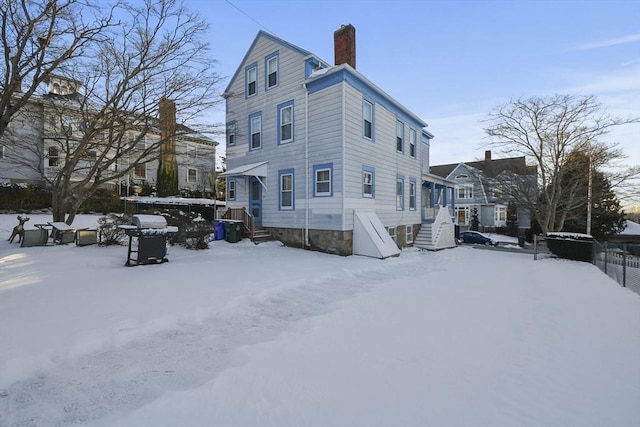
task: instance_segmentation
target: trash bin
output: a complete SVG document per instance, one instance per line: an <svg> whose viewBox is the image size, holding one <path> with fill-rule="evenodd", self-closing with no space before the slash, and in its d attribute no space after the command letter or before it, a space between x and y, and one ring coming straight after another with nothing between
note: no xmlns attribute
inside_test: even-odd
<svg viewBox="0 0 640 427"><path fill-rule="evenodd" d="M232 243L236 243L242 239L242 229L243 225L242 221L225 221L224 225L225 229L225 241Z"/></svg>
<svg viewBox="0 0 640 427"><path fill-rule="evenodd" d="M525 237L524 235L520 235L519 237L518 235L518 246L520 247L524 247L525 245Z"/></svg>
<svg viewBox="0 0 640 427"><path fill-rule="evenodd" d="M220 221L214 220L212 222L214 234L214 240L221 240L225 238L225 225L224 223Z"/></svg>

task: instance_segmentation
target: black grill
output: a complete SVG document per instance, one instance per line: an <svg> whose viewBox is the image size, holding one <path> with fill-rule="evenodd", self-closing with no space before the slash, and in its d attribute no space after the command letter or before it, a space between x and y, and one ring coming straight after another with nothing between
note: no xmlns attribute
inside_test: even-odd
<svg viewBox="0 0 640 427"><path fill-rule="evenodd" d="M134 215L132 219L132 225L126 225L120 226L129 237L128 254L125 266L132 266L144 264L156 264L168 262L166 246L167 244L167 234L178 232L177 227L167 226L166 219L160 215ZM134 237L137 244L138 245L134 246Z"/></svg>

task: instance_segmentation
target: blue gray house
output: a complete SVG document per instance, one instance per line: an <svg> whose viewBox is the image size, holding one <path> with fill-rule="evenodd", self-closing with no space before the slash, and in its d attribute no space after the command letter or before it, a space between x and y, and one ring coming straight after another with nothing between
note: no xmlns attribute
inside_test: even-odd
<svg viewBox="0 0 640 427"><path fill-rule="evenodd" d="M345 255L358 254L382 258L399 254L399 247L413 245L429 249L437 249L455 246L453 218L454 183L429 173L429 150L433 135L426 130L426 123L356 70L355 28L347 24L334 33L335 65L331 65L310 52L263 31L258 33L225 91L227 136L226 141L227 217L244 220L245 233L251 236L265 230L286 245Z"/></svg>
<svg viewBox="0 0 640 427"><path fill-rule="evenodd" d="M432 166L430 170L432 174L439 176L455 183L456 189L456 203L454 209L455 223L463 230L469 229L474 210L478 213L480 231L494 231L498 228L507 226L507 213L509 204L513 202L516 212L517 226L521 233L531 225L531 214L521 201L523 197L518 196L524 194L535 195L537 191L537 170L535 166L527 166L525 157L513 157L497 159L493 159L491 151L487 149L484 160Z"/></svg>

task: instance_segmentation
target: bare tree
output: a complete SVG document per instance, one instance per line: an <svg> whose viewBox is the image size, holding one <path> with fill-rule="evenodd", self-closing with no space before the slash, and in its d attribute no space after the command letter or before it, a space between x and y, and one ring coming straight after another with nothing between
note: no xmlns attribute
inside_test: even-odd
<svg viewBox="0 0 640 427"><path fill-rule="evenodd" d="M20 0L4 0L0 5L0 20L2 24L0 35L3 46L3 66L0 70L0 137L4 133L13 116L22 109L42 84L54 73L65 74L73 65L75 60L84 56L95 43L108 42L106 31L120 24L113 16L113 7L105 8L79 0L52 0L46 1Z"/></svg>
<svg viewBox="0 0 640 427"><path fill-rule="evenodd" d="M209 55L209 45L203 41L209 25L174 0L146 0L138 6L119 4L113 11L121 20L120 25L103 27L96 37L84 47L82 54L65 61L65 76L80 84L74 93L42 96L41 102L44 120L44 146L39 146L26 138L15 137L15 128L8 139L15 149L25 154L13 160L22 167L36 169L53 191L53 219L71 224L79 207L100 188L118 182L137 167L157 160L163 140L160 136L158 114L161 98L175 101L178 117L175 133L162 138L202 135L213 129L205 123L198 123L203 114L221 102L215 92L221 79L214 69L215 62ZM40 114L35 107L25 114ZM97 42L101 38L109 39L106 43ZM31 161L35 155L39 162Z"/></svg>
<svg viewBox="0 0 640 427"><path fill-rule="evenodd" d="M513 100L506 104L497 107L487 116L485 131L489 139L489 145L506 154L526 156L528 163L537 168L539 192L522 191L521 185L529 185L525 181L505 187L517 201L528 207L532 215L539 223L544 233L562 229L565 216L561 214L563 210L570 210L585 202L580 188L588 177L577 174L568 179L564 172L568 157L574 153L584 153L592 158L593 166L601 170L613 165L624 156L616 143L607 142L603 139L613 127L638 122L638 118L620 118L609 115L594 96L556 95L549 97L537 97ZM628 170L617 175L624 182L632 171Z"/></svg>

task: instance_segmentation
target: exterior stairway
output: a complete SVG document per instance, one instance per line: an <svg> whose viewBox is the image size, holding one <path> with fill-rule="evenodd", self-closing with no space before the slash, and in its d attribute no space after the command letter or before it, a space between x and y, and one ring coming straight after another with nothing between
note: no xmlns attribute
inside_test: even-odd
<svg viewBox="0 0 640 427"><path fill-rule="evenodd" d="M262 243L263 242L276 240L274 238L266 228L260 227L256 227L253 232L252 242L256 244Z"/></svg>
<svg viewBox="0 0 640 427"><path fill-rule="evenodd" d="M427 224L423 223L421 226L419 231L414 241L414 246L422 249L433 250L437 249L433 243L433 233L432 229L434 224Z"/></svg>
<svg viewBox="0 0 640 427"><path fill-rule="evenodd" d="M433 222L422 223L421 227L414 241L414 246L420 248L430 250L438 250L448 248L456 247L455 236L455 228L448 209L439 209Z"/></svg>

